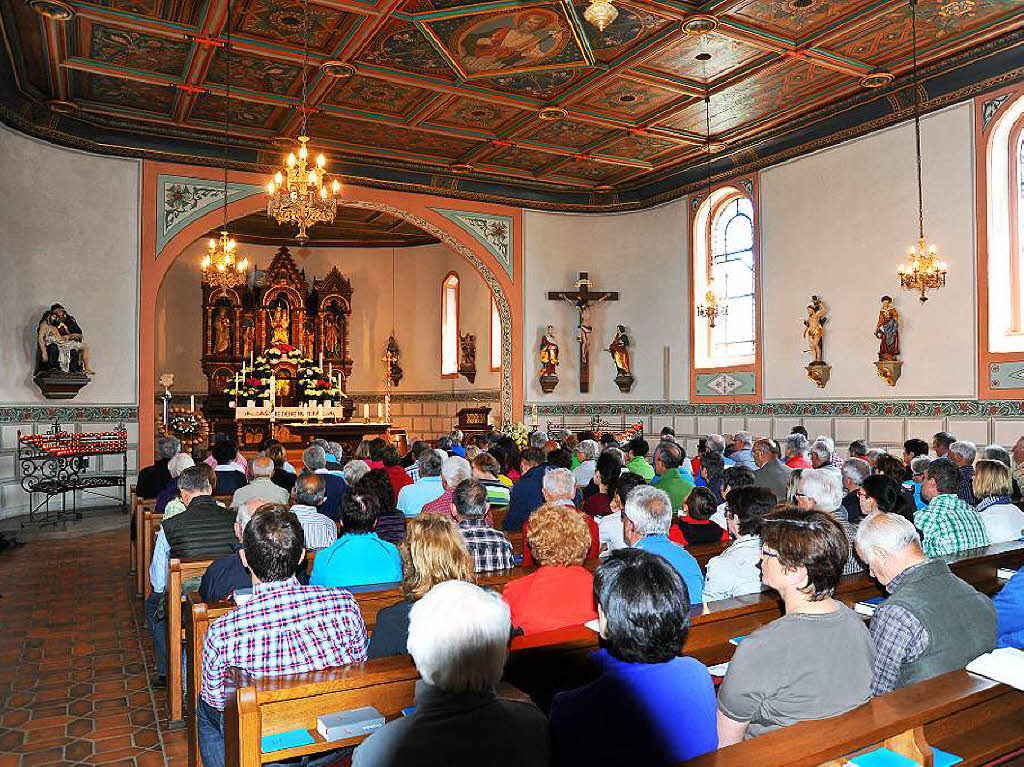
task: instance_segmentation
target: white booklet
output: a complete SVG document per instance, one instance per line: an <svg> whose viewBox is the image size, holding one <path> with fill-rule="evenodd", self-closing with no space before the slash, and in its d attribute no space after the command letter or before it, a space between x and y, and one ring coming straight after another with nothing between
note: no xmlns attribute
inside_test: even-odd
<svg viewBox="0 0 1024 767"><path fill-rule="evenodd" d="M1024 651L1014 648L1000 648L980 656L967 665L965 670L1014 687L1020 690L1024 690Z"/></svg>

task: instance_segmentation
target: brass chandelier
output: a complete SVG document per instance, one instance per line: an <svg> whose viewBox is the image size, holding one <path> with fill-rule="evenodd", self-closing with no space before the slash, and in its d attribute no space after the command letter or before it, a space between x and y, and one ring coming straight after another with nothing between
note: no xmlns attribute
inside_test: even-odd
<svg viewBox="0 0 1024 767"><path fill-rule="evenodd" d="M618 11L612 3L608 0L590 0L590 4L585 10L583 15L586 20L602 32L618 17Z"/></svg>
<svg viewBox="0 0 1024 767"><path fill-rule="evenodd" d="M335 178L328 191L326 176L326 159L322 153L318 155L314 164L309 156L307 129L307 76L310 29L308 3L303 0L304 46L304 60L302 70L302 124L296 151L289 152L284 165L267 184L267 214L281 224L295 223L298 227L297 239L300 244L305 244L308 240L307 228L319 223L333 221L337 211L337 195L340 190L340 182Z"/></svg>
<svg viewBox="0 0 1024 767"><path fill-rule="evenodd" d="M940 289L946 284L947 264L939 258L936 246L927 242L924 231L922 167L917 51L917 0L910 0L912 23L913 91L919 226L919 236L916 244L908 249L907 263L899 265L897 272L902 288L919 293L919 300L923 303L928 300L927 291Z"/></svg>
<svg viewBox="0 0 1024 767"><path fill-rule="evenodd" d="M230 123L231 85L231 47L230 20L226 30L225 58L226 62L224 137L223 217L223 226L219 239L211 238L208 244L208 252L202 260L203 281L215 288L223 290L235 288L245 283L248 264L248 259L236 252L237 244L227 231L228 175L228 139ZM229 21L231 16L231 0L228 4L228 15Z"/></svg>

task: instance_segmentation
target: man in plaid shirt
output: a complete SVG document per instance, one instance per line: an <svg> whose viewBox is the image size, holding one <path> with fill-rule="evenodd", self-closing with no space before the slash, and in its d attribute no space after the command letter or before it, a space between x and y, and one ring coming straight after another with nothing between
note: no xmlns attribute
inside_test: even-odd
<svg viewBox="0 0 1024 767"><path fill-rule="evenodd" d="M474 559L476 573L513 569L514 564L512 545L504 535L490 527L483 519L488 509L486 489L479 480L467 479L457 485L452 497L452 508L459 518L459 528Z"/></svg>
<svg viewBox="0 0 1024 767"><path fill-rule="evenodd" d="M301 673L366 661L367 636L362 616L352 595L343 589L300 585L293 575L305 555L302 527L294 513L279 505L255 514L244 530L242 560L253 576L253 595L248 602L214 622L206 636L202 656L202 684L196 713L200 751L206 767L224 767L223 709L232 692L228 687L227 669L234 666L258 676Z"/></svg>
<svg viewBox="0 0 1024 767"><path fill-rule="evenodd" d="M930 557L954 554L969 549L987 546L989 542L980 517L973 508L957 496L962 477L959 468L948 459L937 459L930 464L921 489L922 500L928 501L928 506L914 514L914 524L922 532L924 553Z"/></svg>

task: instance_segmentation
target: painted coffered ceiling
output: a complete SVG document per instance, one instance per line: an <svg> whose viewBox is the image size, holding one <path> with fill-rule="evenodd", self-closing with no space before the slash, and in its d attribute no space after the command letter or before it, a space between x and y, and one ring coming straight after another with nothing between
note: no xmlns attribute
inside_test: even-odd
<svg viewBox="0 0 1024 767"><path fill-rule="evenodd" d="M356 178L447 193L539 202L654 198L693 183L704 173L707 151L704 96L709 96L713 171L725 173L799 142L846 135L859 124L906 116L912 50L909 0L615 0L620 15L603 33L582 19L586 2L465 2L461 0L310 0L308 134L332 158L331 170ZM210 163L220 158L229 62L225 42L230 28L231 158L235 165L263 170L279 162L284 138L299 135L303 63L303 5L297 0L231 0L205 0L7 0L1 3L7 74L5 122L44 124L57 141L62 132L112 148ZM1020 0L918 0L920 60L925 70L923 97L953 91L1024 66L1024 2ZM881 89L866 88L864 77L880 74ZM691 35L694 26L713 32Z"/></svg>

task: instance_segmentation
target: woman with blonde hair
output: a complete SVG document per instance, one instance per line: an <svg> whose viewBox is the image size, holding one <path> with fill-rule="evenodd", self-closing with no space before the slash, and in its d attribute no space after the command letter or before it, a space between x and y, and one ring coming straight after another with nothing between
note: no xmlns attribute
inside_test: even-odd
<svg viewBox="0 0 1024 767"><path fill-rule="evenodd" d="M410 612L414 603L422 597L435 585L444 581L457 580L476 583L474 561L459 530L450 519L437 515L429 514L407 520L405 540L399 548L402 559L404 600L379 611L367 650L368 659L406 654Z"/></svg>
<svg viewBox="0 0 1024 767"><path fill-rule="evenodd" d="M1024 512L1010 501L1012 482L1009 468L1003 463L997 460L983 459L976 462L973 483L973 490L978 503L975 509L980 517L990 543L995 543L1019 539L1024 531Z"/></svg>
<svg viewBox="0 0 1024 767"><path fill-rule="evenodd" d="M526 635L585 623L597 617L593 596L593 575L581 565L591 546L591 534L585 517L573 507L554 503L546 503L530 515L527 539L533 558L540 566L531 574L508 583L503 590L503 598L510 608L513 629Z"/></svg>

